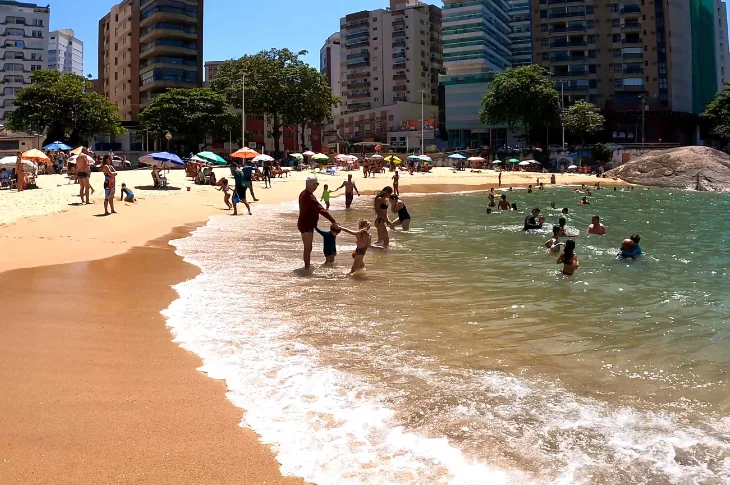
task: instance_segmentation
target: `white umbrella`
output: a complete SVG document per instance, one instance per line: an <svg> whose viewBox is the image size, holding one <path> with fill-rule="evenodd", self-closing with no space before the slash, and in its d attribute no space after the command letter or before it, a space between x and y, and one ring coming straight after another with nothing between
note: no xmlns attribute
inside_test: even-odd
<svg viewBox="0 0 730 485"><path fill-rule="evenodd" d="M569 171L571 169L575 169L579 168L575 165L572 165L568 166Z"/></svg>
<svg viewBox="0 0 730 485"><path fill-rule="evenodd" d="M306 151L302 153L302 155L307 156L314 156L315 154L314 152L310 151Z"/></svg>
<svg viewBox="0 0 730 485"><path fill-rule="evenodd" d="M196 155L194 155L194 156L190 158L190 160L195 162L202 163L210 163L209 161L199 157Z"/></svg>
<svg viewBox="0 0 730 485"><path fill-rule="evenodd" d="M522 161L517 165L522 166L526 166L530 165L530 162L528 161Z"/></svg>
<svg viewBox="0 0 730 485"><path fill-rule="evenodd" d="M503 162L499 160L495 160L491 163L494 164L502 164Z"/></svg>
<svg viewBox="0 0 730 485"><path fill-rule="evenodd" d="M480 157L469 157L467 160L471 162L484 162L485 160L484 158Z"/></svg>
<svg viewBox="0 0 730 485"><path fill-rule="evenodd" d="M10 170L14 169L16 164L17 158L16 156L8 156L0 159L0 168L4 168ZM23 166L24 166L24 170L29 169L35 171L37 167L35 163L29 160L22 160Z"/></svg>
<svg viewBox="0 0 730 485"><path fill-rule="evenodd" d="M375 154L370 157L373 159L381 159L385 158L383 156L378 154ZM357 158L356 156L355 158Z"/></svg>
<svg viewBox="0 0 730 485"><path fill-rule="evenodd" d="M273 162L274 158L270 156L263 154L261 154L252 159L252 162L256 163L257 162Z"/></svg>
<svg viewBox="0 0 730 485"><path fill-rule="evenodd" d="M529 164L536 164L540 162L537 162L537 161L533 159L528 159L530 160L526 160L524 161L528 163Z"/></svg>

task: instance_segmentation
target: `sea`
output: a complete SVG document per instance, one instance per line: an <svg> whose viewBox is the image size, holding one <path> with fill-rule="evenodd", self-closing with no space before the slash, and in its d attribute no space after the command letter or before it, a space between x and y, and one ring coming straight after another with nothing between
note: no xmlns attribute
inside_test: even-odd
<svg viewBox="0 0 730 485"><path fill-rule="evenodd" d="M547 188L542 191L504 190L519 211L487 213L487 192L402 194L413 220L409 231L393 230L388 250L370 249L365 258L367 269L354 277L348 276L356 241L344 233L339 236L336 265L325 267L320 236L316 234L312 273L303 272L296 202L254 207L254 216L215 216L185 239L171 241L179 255L202 270L196 278L174 286L180 296L163 313L177 343L203 358L202 372L225 381L229 400L244 410L241 425L252 428L274 451L284 473L322 484L730 484L730 195L679 190L610 188L594 191L586 206L571 188ZM567 228L574 233L580 267L573 276L565 276L545 246L564 206L569 209ZM333 199L332 215L345 227L355 228L359 218L374 219L371 197L359 197L347 212L342 198ZM641 234L642 259L617 260L618 247L632 233ZM547 217L544 230L522 232L524 217L535 206ZM592 215L598 215L607 228L607 236L586 236Z"/></svg>

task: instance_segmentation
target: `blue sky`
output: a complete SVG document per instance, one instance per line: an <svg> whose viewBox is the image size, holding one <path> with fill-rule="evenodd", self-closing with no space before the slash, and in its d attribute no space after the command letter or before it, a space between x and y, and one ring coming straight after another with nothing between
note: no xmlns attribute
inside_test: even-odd
<svg viewBox="0 0 730 485"><path fill-rule="evenodd" d="M370 10L389 6L388 0L205 0L204 19L204 60L224 60L258 52L264 49L288 47L293 50L308 50L307 62L318 67L319 61L319 49L328 36L339 29L339 19L346 14L361 10ZM84 42L84 66L85 74L97 75L98 22L118 0L95 0L84 2L77 0L38 0L39 5L51 4L50 29L72 28L80 40ZM427 0L426 3L442 5L441 1Z"/></svg>

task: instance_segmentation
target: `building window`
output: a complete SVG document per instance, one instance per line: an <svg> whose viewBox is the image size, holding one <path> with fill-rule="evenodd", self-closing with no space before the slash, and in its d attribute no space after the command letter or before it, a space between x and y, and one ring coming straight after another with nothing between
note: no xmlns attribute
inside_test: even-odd
<svg viewBox="0 0 730 485"><path fill-rule="evenodd" d="M544 32L548 32L548 25L544 24L542 24L541 27L541 32L546 33Z"/></svg>
<svg viewBox="0 0 730 485"><path fill-rule="evenodd" d="M549 53L545 52L544 51L541 55L542 60L543 62L547 62L549 59Z"/></svg>
<svg viewBox="0 0 730 485"><path fill-rule="evenodd" d="M621 49L613 49L613 57L616 58L621 58L622 54L622 53Z"/></svg>
<svg viewBox="0 0 730 485"><path fill-rule="evenodd" d="M541 10L540 13L540 18L545 19L548 17L548 14L547 10Z"/></svg>
<svg viewBox="0 0 730 485"><path fill-rule="evenodd" d="M666 74L667 70L666 67L666 63L660 62L658 65L659 74Z"/></svg>
<svg viewBox="0 0 730 485"><path fill-rule="evenodd" d="M596 50L588 50L588 58L591 59L595 59L596 57Z"/></svg>
<svg viewBox="0 0 730 485"><path fill-rule="evenodd" d="M622 65L620 64L614 64L614 72L617 73L621 73L622 71Z"/></svg>
<svg viewBox="0 0 730 485"><path fill-rule="evenodd" d="M590 79L589 82L589 89L596 89L597 85L597 80L593 79Z"/></svg>
<svg viewBox="0 0 730 485"><path fill-rule="evenodd" d="M610 8L612 13L617 13L619 10L619 5L617 4L611 4Z"/></svg>
<svg viewBox="0 0 730 485"><path fill-rule="evenodd" d="M619 28L620 26L620 19L612 19L612 28Z"/></svg>
<svg viewBox="0 0 730 485"><path fill-rule="evenodd" d="M589 74L596 74L597 70L597 66L595 64L591 64L587 67L589 67Z"/></svg>
<svg viewBox="0 0 730 485"><path fill-rule="evenodd" d="M594 29L595 27L595 21L593 20L588 20L587 23L587 28L590 29Z"/></svg>
<svg viewBox="0 0 730 485"><path fill-rule="evenodd" d="M588 15L593 15L594 13L594 7L592 6L586 6L585 10L585 14Z"/></svg>
<svg viewBox="0 0 730 485"><path fill-rule="evenodd" d="M618 88L619 89L623 87L623 80L621 79L615 79L614 82L614 88Z"/></svg>
<svg viewBox="0 0 730 485"><path fill-rule="evenodd" d="M32 33L32 37L37 38L42 38L43 36L43 32L39 30L33 30Z"/></svg>
<svg viewBox="0 0 730 485"><path fill-rule="evenodd" d="M595 44L596 40L596 36L594 35L588 35L587 38L587 43L590 44Z"/></svg>
<svg viewBox="0 0 730 485"><path fill-rule="evenodd" d="M614 34L613 33L612 38L613 43L620 43L621 41L621 35L619 34Z"/></svg>
<svg viewBox="0 0 730 485"><path fill-rule="evenodd" d="M541 39L541 46L544 47L548 47L549 45L549 39L545 38Z"/></svg>

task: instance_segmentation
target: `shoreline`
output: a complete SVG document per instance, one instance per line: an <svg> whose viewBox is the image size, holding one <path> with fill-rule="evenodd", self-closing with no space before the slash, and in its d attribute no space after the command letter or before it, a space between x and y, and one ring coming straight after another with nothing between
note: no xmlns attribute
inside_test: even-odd
<svg viewBox="0 0 730 485"><path fill-rule="evenodd" d="M203 364L199 357L176 344L161 312L178 296L171 285L195 277L200 270L177 255L168 241L188 236L199 225L186 225L123 254L100 260L1 272L0 283L5 289L0 297L6 318L0 329L0 378L5 384L0 400L6 425L0 443L1 456L0 473L8 483L47 483L52 476L55 483L109 483L119 481L141 483L239 483L302 484L302 479L283 477L273 453L253 431L240 425L244 411L226 399L226 384L196 370Z"/></svg>

